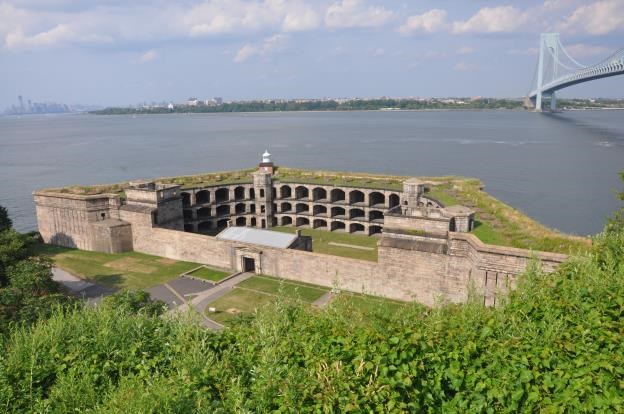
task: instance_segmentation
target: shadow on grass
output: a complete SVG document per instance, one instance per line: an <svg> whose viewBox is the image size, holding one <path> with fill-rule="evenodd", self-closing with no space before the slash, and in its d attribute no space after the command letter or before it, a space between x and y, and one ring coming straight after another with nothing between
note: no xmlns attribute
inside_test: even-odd
<svg viewBox="0 0 624 414"><path fill-rule="evenodd" d="M121 274L111 274L109 275L97 275L93 276L88 279L91 282L102 285L108 287L117 289L121 289L123 286L123 282L127 279Z"/></svg>

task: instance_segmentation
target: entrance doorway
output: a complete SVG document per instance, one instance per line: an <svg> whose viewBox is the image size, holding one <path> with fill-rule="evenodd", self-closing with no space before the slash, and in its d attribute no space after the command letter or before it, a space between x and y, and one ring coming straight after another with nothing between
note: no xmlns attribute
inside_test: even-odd
<svg viewBox="0 0 624 414"><path fill-rule="evenodd" d="M246 272L255 272L255 261L253 258L247 257L243 257L243 271Z"/></svg>

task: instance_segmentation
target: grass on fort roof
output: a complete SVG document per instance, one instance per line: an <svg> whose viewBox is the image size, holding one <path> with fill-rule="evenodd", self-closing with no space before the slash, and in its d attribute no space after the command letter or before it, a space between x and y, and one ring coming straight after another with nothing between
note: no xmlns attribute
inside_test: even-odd
<svg viewBox="0 0 624 414"><path fill-rule="evenodd" d="M575 252L587 251L592 244L589 238L566 234L549 228L532 219L518 210L504 203L485 192L481 181L476 179L458 178L439 185L430 185L427 194L448 206L458 204L473 208L476 212L476 225L472 233L485 243L541 251L569 254Z"/></svg>
<svg viewBox="0 0 624 414"><path fill-rule="evenodd" d="M256 275L247 280L240 283L230 292L208 305L215 308L216 312L212 313L207 311L206 315L218 323L225 324L231 323L241 315L250 315L268 303L273 303L279 299L284 300L300 300L305 303L311 304L329 291L329 288L312 284L262 275ZM334 296L328 307L340 307L345 306L356 309L365 314L371 314L375 312L396 312L406 305L406 303L368 295L344 291Z"/></svg>
<svg viewBox="0 0 624 414"><path fill-rule="evenodd" d="M314 252L357 259L373 261L377 261L377 244L378 238L362 235L339 232L332 232L324 230L308 229L302 229L302 235L312 237L312 246ZM295 233L297 228L288 226L272 227L271 230L291 233ZM335 243L358 246L367 248L367 250L350 247L334 245L329 243Z"/></svg>
<svg viewBox="0 0 624 414"><path fill-rule="evenodd" d="M37 248L37 254L43 254L51 257L55 265L74 275L78 276L86 280L107 286L122 289L144 289L173 280L181 274L198 267L201 264L169 259L136 252L130 252L113 254L94 252L41 244Z"/></svg>

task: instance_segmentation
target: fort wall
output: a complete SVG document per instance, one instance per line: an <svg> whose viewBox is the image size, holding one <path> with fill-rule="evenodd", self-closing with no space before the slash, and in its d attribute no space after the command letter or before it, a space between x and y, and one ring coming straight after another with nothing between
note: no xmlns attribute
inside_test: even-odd
<svg viewBox="0 0 624 414"><path fill-rule="evenodd" d="M405 192L280 183L273 187L258 177L255 185L218 186L212 192L204 188L195 192L181 191L179 186L163 186L144 181L127 191L128 200L123 205L117 195L82 196L44 191L34 193L39 230L46 243L112 253L131 250L178 260L190 261L242 271L252 259L255 272L274 276L400 300L415 300L430 306L441 300L465 302L472 287L486 305L495 305L499 294L516 285L516 276L523 272L533 257L541 261L545 271L551 271L565 259L564 255L485 245L473 235L466 233L472 226L474 212L459 206L445 208L422 196L423 186L415 178L406 182ZM279 249L218 239L207 235L182 230L206 209L209 218L216 212L216 219L223 224L261 226L270 220L275 224L292 224L298 227L318 227L330 230L372 233L381 232L381 225L387 226L378 243L378 260L374 262L290 249ZM269 201L269 192L276 192L276 198ZM285 210L285 202L292 206Z"/></svg>

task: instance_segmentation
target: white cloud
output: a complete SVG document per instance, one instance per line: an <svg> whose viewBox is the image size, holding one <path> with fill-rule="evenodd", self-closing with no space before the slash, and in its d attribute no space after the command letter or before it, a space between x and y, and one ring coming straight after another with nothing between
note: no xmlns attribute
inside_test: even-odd
<svg viewBox="0 0 624 414"><path fill-rule="evenodd" d="M461 46L457 51L458 54L467 55L467 54L471 54L475 51L474 48L467 46Z"/></svg>
<svg viewBox="0 0 624 414"><path fill-rule="evenodd" d="M152 49L147 51L140 56L139 59L140 62L149 62L155 60L158 56L158 52Z"/></svg>
<svg viewBox="0 0 624 414"><path fill-rule="evenodd" d="M190 34L194 36L211 35L244 31L255 31L265 29L280 29L286 31L294 31L309 30L317 27L320 23L320 19L314 9L300 0L285 1L281 0L246 1L238 0L207 0L194 7L186 14L184 21L190 28Z"/></svg>
<svg viewBox="0 0 624 414"><path fill-rule="evenodd" d="M5 46L8 48L33 48L47 46L54 46L66 43L107 43L112 42L111 38L106 36L94 34L82 34L66 24L60 24L48 30L40 32L33 35L25 35L21 28L16 29L5 36Z"/></svg>
<svg viewBox="0 0 624 414"><path fill-rule="evenodd" d="M242 48L238 50L234 58L234 62L241 63L255 56L269 56L269 55L283 50L288 40L288 36L281 34L277 34L263 39L260 43L254 44L251 43L245 44Z"/></svg>
<svg viewBox="0 0 624 414"><path fill-rule="evenodd" d="M613 49L602 46L590 45L581 43L577 43L569 46L565 46L566 51L573 57L586 57L601 56L605 58L615 51Z"/></svg>
<svg viewBox="0 0 624 414"><path fill-rule="evenodd" d="M325 16L325 25L330 28L335 29L341 28L370 27L379 27L389 22L394 17L394 13L381 6L366 6L362 0L342 0L331 5L327 10Z"/></svg>
<svg viewBox="0 0 624 414"><path fill-rule="evenodd" d="M477 69L478 66L476 64L462 61L457 63L454 67L455 70L460 71L469 71Z"/></svg>
<svg viewBox="0 0 624 414"><path fill-rule="evenodd" d="M423 32L430 33L441 30L446 26L445 21L447 13L445 10L439 9L432 9L421 15L417 15L409 16L403 25L400 26L399 31L404 34L408 34L416 32Z"/></svg>
<svg viewBox="0 0 624 414"><path fill-rule="evenodd" d="M457 21L452 24L452 32L457 34L466 33L491 33L512 32L525 25L528 19L528 14L519 10L512 6L502 6L498 7L484 7L466 21Z"/></svg>
<svg viewBox="0 0 624 414"><path fill-rule="evenodd" d="M557 26L558 30L571 33L583 32L592 35L604 35L612 32L624 30L624 1L620 0L603 0L581 6L575 10L561 22Z"/></svg>
<svg viewBox="0 0 624 414"><path fill-rule="evenodd" d="M382 48L376 48L369 50L369 55L372 57L383 57L386 53L384 49Z"/></svg>

